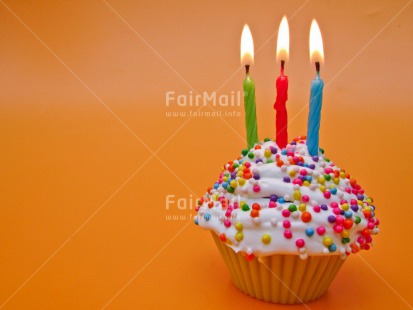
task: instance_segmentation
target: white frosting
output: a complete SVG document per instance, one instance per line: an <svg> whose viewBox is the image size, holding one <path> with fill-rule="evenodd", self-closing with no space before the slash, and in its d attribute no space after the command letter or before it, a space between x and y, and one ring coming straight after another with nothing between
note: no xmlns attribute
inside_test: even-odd
<svg viewBox="0 0 413 310"><path fill-rule="evenodd" d="M374 217L374 208L371 204L371 199L364 194L361 188L340 169L322 155L315 161L309 154L304 140L296 139L296 145L287 145L287 149L281 150L274 141L260 142L261 149L251 149L248 153L254 153L253 160L246 155L232 162L245 169L246 162L250 163L249 170L253 176L258 175L257 179L252 178L244 179L240 168L231 169L231 163L225 165L219 181L204 196L195 221L202 227L222 236L224 242L236 252L252 253L257 256L263 256L275 254L297 254L304 258L308 255L346 255L359 249L368 249L372 239L367 234L376 235L378 222ZM304 173L313 179L307 184L293 184L293 180ZM255 202L260 205L259 216L252 217L252 207ZM285 199L285 202L278 201L274 204L269 197L274 194ZM287 217L287 209L293 204L298 208ZM304 222L302 218L303 212L311 214L311 220ZM295 158L302 156L303 164L311 167L299 166ZM237 185L231 194L232 187L223 188L231 181ZM338 223L329 223L329 215L338 218ZM316 230L320 227L325 227L325 233L320 236ZM332 193L330 197L325 197L322 186ZM335 230L333 226L343 226L342 219L346 219L347 228L339 227ZM263 236L268 234L272 239L264 244ZM241 208L244 202L249 206L249 210L244 212ZM291 231L292 238L285 238L285 230ZM313 229L314 233L311 237L305 232L309 228ZM236 223L242 223L242 230L236 229ZM347 217L343 214L334 214L334 205L336 213L347 211ZM327 205L327 211L320 208L321 204ZM270 153L271 148L278 150L275 154ZM353 210L350 206L358 205L358 210ZM293 177L289 176L292 170L297 174ZM334 246L326 246L323 241L327 244L332 241ZM285 182L284 177L289 177L291 182ZM350 218L354 224L348 228ZM284 228L284 221L290 221L290 228L287 222ZM228 203L221 204L224 198ZM225 175L230 179L225 182ZM243 236L240 241L240 230ZM264 161L256 163L256 159ZM336 176L341 171L341 177ZM324 176L328 173L331 178ZM318 177L324 179L319 182ZM347 205L342 203L347 200ZM231 178L231 172L235 178ZM339 230L345 230L344 234ZM305 245L300 244L303 240Z"/></svg>

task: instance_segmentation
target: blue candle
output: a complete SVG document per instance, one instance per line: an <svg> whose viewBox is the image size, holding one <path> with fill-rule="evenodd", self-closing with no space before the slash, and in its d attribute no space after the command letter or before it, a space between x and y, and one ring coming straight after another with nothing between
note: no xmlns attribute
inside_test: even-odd
<svg viewBox="0 0 413 310"><path fill-rule="evenodd" d="M316 77L312 81L311 86L310 99L310 103L308 119L307 142L308 150L310 155L313 156L318 155L319 149L319 134L321 113L324 82L321 78L320 80L319 67L320 69L319 62L316 62Z"/></svg>

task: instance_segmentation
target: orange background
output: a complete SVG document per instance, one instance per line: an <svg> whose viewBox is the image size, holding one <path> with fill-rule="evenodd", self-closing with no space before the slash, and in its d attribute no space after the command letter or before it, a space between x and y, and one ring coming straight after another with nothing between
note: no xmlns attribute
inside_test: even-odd
<svg viewBox="0 0 413 310"><path fill-rule="evenodd" d="M243 106L215 109L239 111L241 117L166 117L166 111L189 111L195 107L165 107L165 93L170 90L180 94L219 90L218 95L241 90L244 73L239 64L239 43L243 23L249 23L255 43L255 65L250 69L256 84L258 126L260 138L274 137L274 84L279 68L275 60L276 31L283 15L289 17L291 45L286 71L290 81L288 108L290 138L306 133L309 87L314 71L308 56L308 36L311 19L316 18L322 31L326 60L320 71L326 84L320 138L328 157L351 173L375 199L381 231L372 250L350 257L323 298L307 305L311 309L382 309L384 305L393 309L407 309L413 304L411 232L413 209L410 205L412 165L413 95L412 79L413 21L413 1L249 1L225 2L104 0L100 1L0 1L0 97L0 252L0 309L112 309L272 307L242 294L233 287L210 234L192 224L190 203L216 180L222 164L237 157L245 142ZM184 198L187 203L181 210L176 204L166 207L166 195ZM187 219L167 220L168 215L181 215Z"/></svg>

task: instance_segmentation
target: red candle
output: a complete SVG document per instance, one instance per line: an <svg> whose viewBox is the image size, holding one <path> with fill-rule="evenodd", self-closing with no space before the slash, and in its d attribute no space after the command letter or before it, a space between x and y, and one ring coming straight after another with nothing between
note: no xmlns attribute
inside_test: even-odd
<svg viewBox="0 0 413 310"><path fill-rule="evenodd" d="M274 108L276 111L276 119L275 123L276 131L276 141L277 145L281 148L285 148L288 142L288 134L287 129L288 121L286 105L286 102L288 98L288 77L284 73L284 67L285 61L288 57L289 49L289 29L287 20L285 16L284 16L280 24L278 35L277 44L277 58L281 58L281 71L279 76L276 81L276 89L277 91L276 100L274 104Z"/></svg>
<svg viewBox="0 0 413 310"><path fill-rule="evenodd" d="M288 77L284 73L284 59L281 62L281 72L279 77L277 78L276 83L277 94L275 103L274 104L274 108L276 111L276 141L277 145L281 148L285 148L288 142L287 124L288 120L286 105L286 102L288 98Z"/></svg>

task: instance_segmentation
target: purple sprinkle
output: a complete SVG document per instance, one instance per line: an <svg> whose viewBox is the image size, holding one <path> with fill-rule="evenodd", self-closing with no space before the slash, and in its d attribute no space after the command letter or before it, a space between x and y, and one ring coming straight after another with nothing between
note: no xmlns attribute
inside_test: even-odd
<svg viewBox="0 0 413 310"><path fill-rule="evenodd" d="M303 166L303 161L302 163L301 161L296 164L299 166Z"/></svg>
<svg viewBox="0 0 413 310"><path fill-rule="evenodd" d="M277 195L273 194L270 196L270 201L272 201L277 202L278 198Z"/></svg>
<svg viewBox="0 0 413 310"><path fill-rule="evenodd" d="M303 181L307 180L306 179L306 176L300 175L297 177Z"/></svg>
<svg viewBox="0 0 413 310"><path fill-rule="evenodd" d="M326 204L322 204L321 207L321 209L325 211L329 209L328 208Z"/></svg>
<svg viewBox="0 0 413 310"><path fill-rule="evenodd" d="M271 152L272 154L276 154L277 153L277 149L276 148L271 146L271 148L270 146Z"/></svg>
<svg viewBox="0 0 413 310"><path fill-rule="evenodd" d="M357 212L359 209L358 205L352 205L351 208L354 212Z"/></svg>
<svg viewBox="0 0 413 310"><path fill-rule="evenodd" d="M299 161L299 157L295 156L293 158L294 162L298 162Z"/></svg>
<svg viewBox="0 0 413 310"><path fill-rule="evenodd" d="M261 177L257 174L254 174L253 177L255 180L259 180L260 178Z"/></svg>
<svg viewBox="0 0 413 310"><path fill-rule="evenodd" d="M318 156L313 156L312 158L314 162L318 162L319 158Z"/></svg>
<svg viewBox="0 0 413 310"><path fill-rule="evenodd" d="M286 176L286 177L283 178L283 181L286 183L290 183L291 182L290 178Z"/></svg>
<svg viewBox="0 0 413 310"><path fill-rule="evenodd" d="M336 221L336 217L334 215L330 215L329 217L328 215L328 222L333 223Z"/></svg>
<svg viewBox="0 0 413 310"><path fill-rule="evenodd" d="M255 163L263 162L263 160L261 159L257 159L256 158Z"/></svg>
<svg viewBox="0 0 413 310"><path fill-rule="evenodd" d="M292 145L296 145L296 143L297 142L293 141L289 144Z"/></svg>
<svg viewBox="0 0 413 310"><path fill-rule="evenodd" d="M232 173L231 174L231 178L234 179L236 178L237 174L238 173L234 172Z"/></svg>
<svg viewBox="0 0 413 310"><path fill-rule="evenodd" d="M310 164L308 167L313 170L315 169L315 165L314 164Z"/></svg>
<svg viewBox="0 0 413 310"><path fill-rule="evenodd" d="M364 199L364 195L362 194L358 194L357 197L358 200L363 200Z"/></svg>
<svg viewBox="0 0 413 310"><path fill-rule="evenodd" d="M345 215L345 211L343 210L341 210L340 213L340 215Z"/></svg>

